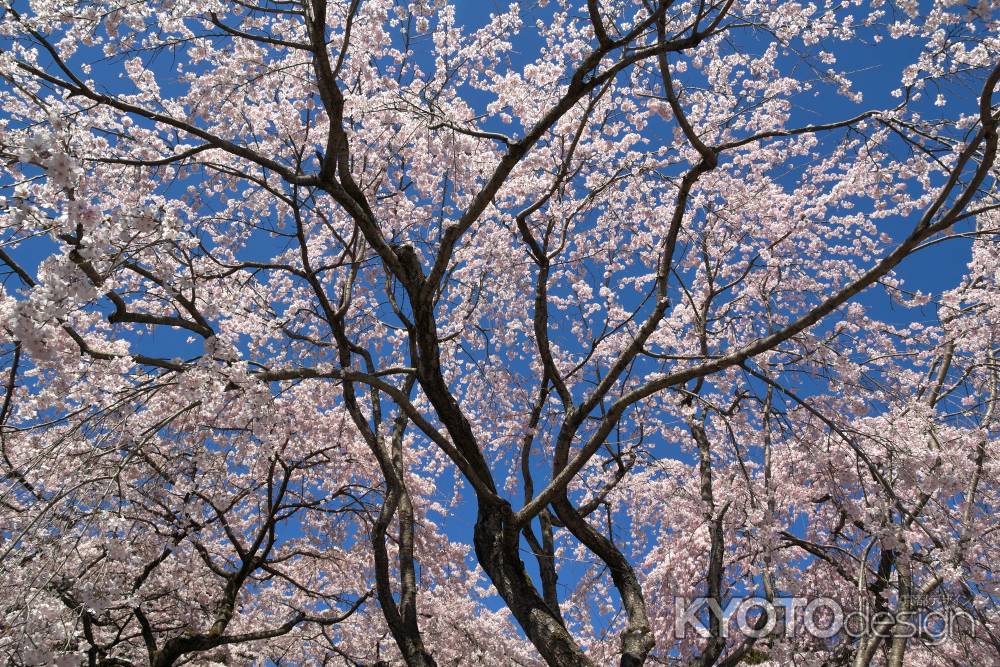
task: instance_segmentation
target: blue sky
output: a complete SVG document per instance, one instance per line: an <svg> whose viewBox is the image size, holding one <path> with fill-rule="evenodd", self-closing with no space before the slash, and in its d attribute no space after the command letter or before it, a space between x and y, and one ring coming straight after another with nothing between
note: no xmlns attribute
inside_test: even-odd
<svg viewBox="0 0 1000 667"><path fill-rule="evenodd" d="M852 49L845 54L850 60L838 62L838 67L852 72L865 99L858 105L841 96L825 95L818 100L803 99L797 110L796 122L809 123L847 118L870 108L894 105L897 101L890 92L897 87L902 68L914 59L916 43L901 41ZM934 291L951 288L960 280L969 257L967 241L941 243L908 259L897 272L911 289ZM449 536L458 541L471 543L471 530L475 517L475 504L466 487L463 492L464 500L454 515L446 518L444 527ZM909 321L919 314L892 303L883 290L871 289L860 298L874 315L890 321ZM515 65L533 60L540 44L532 37L535 15L544 16L552 9L533 10L525 3L523 14L525 29L515 42ZM142 343L160 356L189 356L192 348L184 342L189 334L158 331ZM490 12L506 11L506 3L491 1L457 1L456 6L459 23L471 26L482 25ZM53 247L48 241L40 239L23 244L18 254L28 265L41 259ZM159 57L152 65L159 81L167 90L173 73L170 57ZM94 77L108 90L122 90L117 67L110 68L114 73L104 77L102 65L94 67ZM563 583L572 587L582 568L568 564L563 575ZM524 559L530 571L535 572L535 562L525 548ZM928 318L935 316L933 305L922 316ZM955 99L957 103L970 104L972 100L963 97ZM750 51L758 47L750 39L746 46ZM905 224L897 228L904 234L909 231ZM540 479L546 472L539 466L537 471ZM269 249L264 245L255 248L263 252ZM494 600L496 608L503 607L499 600ZM485 98L473 102L486 103Z"/></svg>

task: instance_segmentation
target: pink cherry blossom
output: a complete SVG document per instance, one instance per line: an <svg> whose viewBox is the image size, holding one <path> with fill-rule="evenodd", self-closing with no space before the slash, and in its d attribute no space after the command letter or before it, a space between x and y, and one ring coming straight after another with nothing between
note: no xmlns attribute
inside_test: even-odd
<svg viewBox="0 0 1000 667"><path fill-rule="evenodd" d="M421 0L156 0L13 0L0 9L0 656L9 665L700 665L998 665L997 498L1000 377L1000 203L997 199L1000 33L996 3L564 0L489 5ZM680 601L702 598L721 608L754 595L772 606L750 616L761 637L706 618L703 633L678 634ZM825 637L773 608L792 597L876 615L860 632ZM942 637L905 631L933 611L962 616Z"/></svg>

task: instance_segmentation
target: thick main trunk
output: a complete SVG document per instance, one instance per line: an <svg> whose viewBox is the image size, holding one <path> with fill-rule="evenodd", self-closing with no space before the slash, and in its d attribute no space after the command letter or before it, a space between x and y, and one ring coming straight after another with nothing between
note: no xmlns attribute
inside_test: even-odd
<svg viewBox="0 0 1000 667"><path fill-rule="evenodd" d="M484 503L480 499L478 516L474 532L475 549L479 562L522 628L548 665L555 667L592 667L593 663L586 656L563 625L538 593L518 554L518 531L509 526L510 506Z"/></svg>
<svg viewBox="0 0 1000 667"><path fill-rule="evenodd" d="M592 663L580 648L557 616L539 594L527 573L519 554L519 529L510 523L511 511L509 504L498 497L495 482L472 428L451 392L442 374L432 291L427 291L424 276L412 248L403 245L395 253L402 270L399 277L408 290L413 310L414 360L420 385L452 440L465 473L477 490L478 516L474 531L475 550L480 564L521 627L548 665L555 667L594 667Z"/></svg>

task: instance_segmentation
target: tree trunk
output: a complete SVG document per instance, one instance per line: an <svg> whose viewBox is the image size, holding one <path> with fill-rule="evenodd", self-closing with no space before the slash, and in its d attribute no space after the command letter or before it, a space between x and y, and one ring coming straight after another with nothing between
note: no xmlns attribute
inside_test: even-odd
<svg viewBox="0 0 1000 667"><path fill-rule="evenodd" d="M478 516L474 531L475 550L480 564L486 572L520 625L548 665L555 667L593 667L593 663L583 652L537 591L518 554L518 531L509 524L511 511L509 505L485 502L480 498Z"/></svg>

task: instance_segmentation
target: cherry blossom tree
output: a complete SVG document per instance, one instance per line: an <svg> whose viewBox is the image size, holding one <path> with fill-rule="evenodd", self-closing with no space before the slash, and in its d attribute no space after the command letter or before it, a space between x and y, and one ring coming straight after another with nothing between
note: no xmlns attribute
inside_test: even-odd
<svg viewBox="0 0 1000 667"><path fill-rule="evenodd" d="M1000 662L1000 595L992 567L1000 546L997 400L1000 389L1000 202L996 161L1000 118L1000 7L996 1L587 0L514 3L487 16L469 3L390 0L4 0L0 12L0 359L0 654L9 665L726 665L986 665ZM793 631L796 619L762 606L742 634L713 614L702 633L679 634L679 599L704 598L720 608L744 597L830 599L847 611L872 610L875 623L852 635ZM944 601L964 619L941 636L904 630Z"/></svg>

